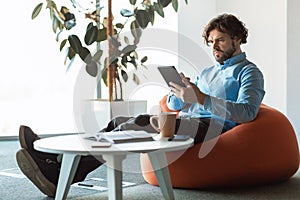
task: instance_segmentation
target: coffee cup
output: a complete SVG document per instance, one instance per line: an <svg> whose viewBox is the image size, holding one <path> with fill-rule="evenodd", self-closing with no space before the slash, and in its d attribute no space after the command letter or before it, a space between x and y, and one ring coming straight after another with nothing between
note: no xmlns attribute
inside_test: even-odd
<svg viewBox="0 0 300 200"><path fill-rule="evenodd" d="M175 133L176 121L176 112L163 112L159 114L151 117L150 119L150 123L153 128L159 132L162 137L173 137Z"/></svg>

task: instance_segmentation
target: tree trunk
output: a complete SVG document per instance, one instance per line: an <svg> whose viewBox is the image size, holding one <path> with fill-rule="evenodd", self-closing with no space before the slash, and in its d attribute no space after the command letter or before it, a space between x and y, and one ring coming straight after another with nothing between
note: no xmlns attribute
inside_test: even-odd
<svg viewBox="0 0 300 200"><path fill-rule="evenodd" d="M111 58L113 54L113 49L110 38L113 36L113 27L112 22L113 18L112 13L112 0L108 0L108 13L107 26L108 52L107 67L108 65L107 75L107 79L109 95L109 101L113 101L113 93L114 75L114 66L111 64L112 62Z"/></svg>

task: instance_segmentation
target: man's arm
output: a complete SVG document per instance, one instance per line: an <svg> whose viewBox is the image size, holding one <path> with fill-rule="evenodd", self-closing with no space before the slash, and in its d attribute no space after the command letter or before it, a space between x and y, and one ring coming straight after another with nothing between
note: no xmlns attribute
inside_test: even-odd
<svg viewBox="0 0 300 200"><path fill-rule="evenodd" d="M226 113L225 115L226 119L228 119L237 123L243 123L251 121L255 119L262 101L265 94L264 87L264 81L263 76L261 72L258 68L253 66L254 67L245 67L240 73L240 87L237 99L236 101L231 101L213 97L209 96L206 97L204 103L204 109L209 111L215 115L222 116L222 113Z"/></svg>
<svg viewBox="0 0 300 200"><path fill-rule="evenodd" d="M210 111L214 115L227 119L231 120L237 123L242 123L246 122L251 121L256 117L259 107L265 94L264 89L264 82L262 74L257 67L250 67L241 72L240 82L241 84L239 91L238 97L236 101L231 101L224 99L213 97L205 94L194 84L190 82L188 78L183 78L183 82L188 86L186 87L182 87L174 83L170 83L172 93L183 102L189 104L194 103L198 103L204 106L204 109Z"/></svg>

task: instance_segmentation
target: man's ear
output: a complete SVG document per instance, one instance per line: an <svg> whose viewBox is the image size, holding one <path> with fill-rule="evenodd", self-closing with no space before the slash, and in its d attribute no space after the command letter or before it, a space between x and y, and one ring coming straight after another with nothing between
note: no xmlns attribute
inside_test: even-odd
<svg viewBox="0 0 300 200"><path fill-rule="evenodd" d="M234 38L234 40L239 44L241 44L242 39L237 37L236 35Z"/></svg>

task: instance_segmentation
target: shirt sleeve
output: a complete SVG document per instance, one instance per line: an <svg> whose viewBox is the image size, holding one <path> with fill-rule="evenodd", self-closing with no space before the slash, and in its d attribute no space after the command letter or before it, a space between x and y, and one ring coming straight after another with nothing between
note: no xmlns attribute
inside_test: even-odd
<svg viewBox="0 0 300 200"><path fill-rule="evenodd" d="M237 101L232 101L226 100L210 96L206 96L204 103L204 109L210 111L214 115L233 121L237 123L243 123L251 121L255 119L257 115L260 105L265 94L264 87L264 82L263 75L257 67L253 65L254 66L247 66L240 72L239 76L240 88L238 94Z"/></svg>
<svg viewBox="0 0 300 200"><path fill-rule="evenodd" d="M176 97L172 92L169 92L167 100L167 105L170 110L176 110L178 111L182 109L186 104L187 103L184 103L181 99Z"/></svg>

